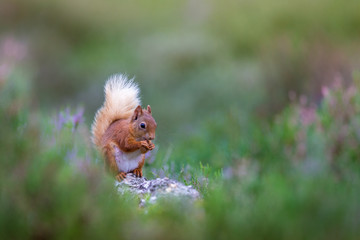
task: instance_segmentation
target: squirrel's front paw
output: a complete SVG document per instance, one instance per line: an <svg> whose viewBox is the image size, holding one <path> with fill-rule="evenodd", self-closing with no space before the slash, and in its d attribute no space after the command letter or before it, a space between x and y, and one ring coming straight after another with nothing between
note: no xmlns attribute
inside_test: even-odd
<svg viewBox="0 0 360 240"><path fill-rule="evenodd" d="M141 153L145 153L149 150L153 150L152 149L148 141L141 141L141 145L140 149Z"/></svg>
<svg viewBox="0 0 360 240"><path fill-rule="evenodd" d="M142 177L143 175L142 169L137 168L133 170L133 174L134 173L136 177Z"/></svg>
<svg viewBox="0 0 360 240"><path fill-rule="evenodd" d="M125 172L121 172L117 174L115 178L116 178L116 180L120 182L126 178L126 173Z"/></svg>
<svg viewBox="0 0 360 240"><path fill-rule="evenodd" d="M152 150L155 148L154 142L153 144L150 140L148 143L149 144L149 148L147 149Z"/></svg>
<svg viewBox="0 0 360 240"><path fill-rule="evenodd" d="M144 149L149 149L149 143L148 142L144 140L144 141L139 142L141 143L141 147L146 148Z"/></svg>

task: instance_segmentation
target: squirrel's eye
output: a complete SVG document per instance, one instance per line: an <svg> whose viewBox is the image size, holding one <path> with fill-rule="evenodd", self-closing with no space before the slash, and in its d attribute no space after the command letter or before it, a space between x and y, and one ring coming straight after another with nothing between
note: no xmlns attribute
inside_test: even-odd
<svg viewBox="0 0 360 240"><path fill-rule="evenodd" d="M145 123L141 123L140 126L141 128L145 129L146 128L146 124Z"/></svg>

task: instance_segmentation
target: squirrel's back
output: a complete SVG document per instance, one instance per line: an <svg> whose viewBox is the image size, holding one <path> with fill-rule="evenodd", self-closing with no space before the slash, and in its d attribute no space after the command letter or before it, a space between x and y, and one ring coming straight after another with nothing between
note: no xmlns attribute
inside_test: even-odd
<svg viewBox="0 0 360 240"><path fill-rule="evenodd" d="M107 81L104 88L105 96L105 101L102 107L96 113L94 121L92 125L92 140L96 146L101 147L101 140L105 132L111 123L119 119L126 119L131 117L135 109L139 105L141 105L139 96L139 89L137 85L133 82L133 79L128 79L125 75L121 74L117 74L110 77Z"/></svg>

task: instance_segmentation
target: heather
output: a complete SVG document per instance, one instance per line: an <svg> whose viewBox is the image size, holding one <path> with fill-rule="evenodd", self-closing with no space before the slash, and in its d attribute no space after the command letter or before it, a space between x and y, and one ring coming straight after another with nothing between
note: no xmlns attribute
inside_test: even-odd
<svg viewBox="0 0 360 240"><path fill-rule="evenodd" d="M358 29L360 25L357 0L346 4L338 1L273 1L177 2L110 2L54 1L50 4L41 0L30 2L20 0L0 2L1 19L0 53L0 235L2 239L275 239L357 239L359 235L360 192L360 89ZM139 207L139 199L129 194L118 195L113 179L104 173L102 157L91 143L90 127L96 110L103 102L103 85L109 74L125 72L140 84L143 106L150 104L158 126L155 149L146 161L144 175L149 179L167 177L194 187L200 192L202 198L194 203L175 199L164 199L154 204Z"/></svg>

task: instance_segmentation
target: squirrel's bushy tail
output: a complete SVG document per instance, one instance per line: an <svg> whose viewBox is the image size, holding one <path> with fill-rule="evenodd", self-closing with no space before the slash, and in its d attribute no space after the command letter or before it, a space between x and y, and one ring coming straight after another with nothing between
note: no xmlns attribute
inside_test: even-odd
<svg viewBox="0 0 360 240"><path fill-rule="evenodd" d="M136 107L141 104L139 96L139 90L138 85L134 83L132 78L129 80L126 75L121 74L117 74L110 77L107 81L104 88L105 96L105 101L102 107L96 113L94 121L92 125L92 141L96 146L101 147L101 143L102 137L107 129L113 121L120 119L125 119L131 117Z"/></svg>

